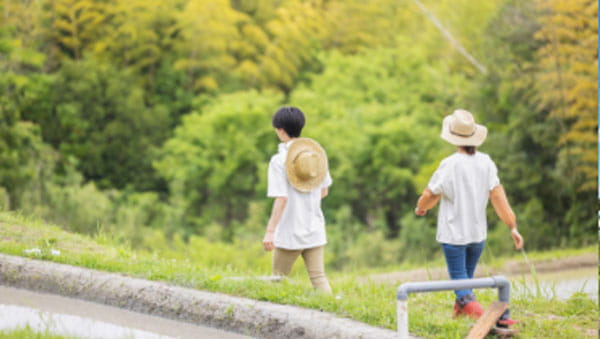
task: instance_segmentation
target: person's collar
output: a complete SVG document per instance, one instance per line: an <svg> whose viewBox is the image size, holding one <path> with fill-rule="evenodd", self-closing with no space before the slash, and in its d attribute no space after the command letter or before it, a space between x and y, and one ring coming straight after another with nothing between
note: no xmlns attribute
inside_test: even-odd
<svg viewBox="0 0 600 339"><path fill-rule="evenodd" d="M287 151L295 139L290 139L289 141L285 142L281 142L278 147L278 149L280 152L285 151Z"/></svg>
<svg viewBox="0 0 600 339"><path fill-rule="evenodd" d="M289 141L288 143L282 143L284 142L280 143L279 142L278 149L279 153L284 152L288 150L290 143L289 145Z"/></svg>

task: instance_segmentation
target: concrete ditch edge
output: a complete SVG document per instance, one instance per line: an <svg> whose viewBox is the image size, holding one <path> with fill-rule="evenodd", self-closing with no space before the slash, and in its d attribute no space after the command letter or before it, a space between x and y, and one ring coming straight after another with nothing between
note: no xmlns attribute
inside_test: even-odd
<svg viewBox="0 0 600 339"><path fill-rule="evenodd" d="M81 299L172 319L179 320L262 338L397 338L397 333L393 331L371 326L355 321L337 317L328 313L292 306L276 304L175 286L166 283L145 280L114 273L110 273L56 263L0 254L0 284Z"/></svg>

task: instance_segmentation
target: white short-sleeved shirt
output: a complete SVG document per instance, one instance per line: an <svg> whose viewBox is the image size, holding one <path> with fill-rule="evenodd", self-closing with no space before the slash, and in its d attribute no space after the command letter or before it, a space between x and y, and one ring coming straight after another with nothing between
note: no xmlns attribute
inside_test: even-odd
<svg viewBox="0 0 600 339"><path fill-rule="evenodd" d="M332 182L329 172L321 185L310 192L305 193L297 190L289 183L286 172L285 163L288 149L293 141L279 144L279 151L271 158L268 171L268 185L267 196L272 198L281 197L287 197L287 202L275 232L274 247L293 250L317 247L326 244L325 220L321 208L321 189L331 186Z"/></svg>
<svg viewBox="0 0 600 339"><path fill-rule="evenodd" d="M441 243L460 245L484 241L487 236L487 230L486 209L489 198L490 191L500 184L496 165L488 155L480 152L470 155L457 152L442 161L430 180L427 188L435 194L441 194L441 201L438 216L436 240Z"/></svg>

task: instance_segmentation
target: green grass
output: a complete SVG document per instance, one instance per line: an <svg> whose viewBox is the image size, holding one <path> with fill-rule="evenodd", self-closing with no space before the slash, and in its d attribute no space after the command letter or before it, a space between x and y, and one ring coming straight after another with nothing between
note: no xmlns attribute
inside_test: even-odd
<svg viewBox="0 0 600 339"><path fill-rule="evenodd" d="M8 330L0 331L0 339L76 339L76 337L57 335L46 331L42 332L35 331L28 326L27 327Z"/></svg>
<svg viewBox="0 0 600 339"><path fill-rule="evenodd" d="M395 285L359 281L365 274L361 272L327 272L334 291L333 297L312 290L307 276L301 264L296 264L289 278L280 283L250 279L242 281L229 278L244 276L252 277L269 274L269 255L260 250L260 245L238 244L234 245L216 244L193 238L189 245L180 241L165 247L164 243L157 240L158 250L153 253L132 250L104 233L91 237L66 232L57 226L47 225L41 221L13 213L0 213L0 252L14 255L25 256L106 271L123 273L144 279L165 281L183 286L224 293L283 304L287 304L326 311L373 325L391 329L396 329L396 316ZM597 338L598 305L583 295L577 294L566 301L542 299L532 295L511 299L511 309L513 318L523 321L516 326L523 338ZM452 291L414 295L409 298L409 326L412 334L429 338L461 338L466 335L472 322L467 319L451 319L453 300ZM485 307L497 298L495 290L478 290L478 297ZM568 250L546 254L530 254L530 259L548 258L559 255L585 253L578 250ZM23 251L35 247L41 250L40 254L25 255ZM52 249L60 250L60 255L51 255ZM591 248L582 251L596 251Z"/></svg>

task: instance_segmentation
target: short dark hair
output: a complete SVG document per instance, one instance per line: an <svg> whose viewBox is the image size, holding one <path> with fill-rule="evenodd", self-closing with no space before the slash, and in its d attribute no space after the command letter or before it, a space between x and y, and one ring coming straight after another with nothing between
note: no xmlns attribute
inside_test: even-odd
<svg viewBox="0 0 600 339"><path fill-rule="evenodd" d="M467 154L472 155L474 155L476 151L476 147L474 146L460 146L460 148L464 150Z"/></svg>
<svg viewBox="0 0 600 339"><path fill-rule="evenodd" d="M272 121L273 127L278 128L282 128L287 133L290 138L299 137L303 128L305 123L305 119L304 115L302 111L296 107L290 106L284 106L279 109L274 115Z"/></svg>

